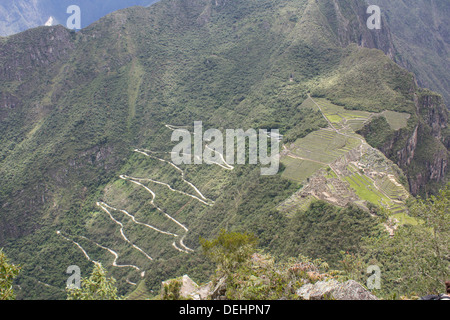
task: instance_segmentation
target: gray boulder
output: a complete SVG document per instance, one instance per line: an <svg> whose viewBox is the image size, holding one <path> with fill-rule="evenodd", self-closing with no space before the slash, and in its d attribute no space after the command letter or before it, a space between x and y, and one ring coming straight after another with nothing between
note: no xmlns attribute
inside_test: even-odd
<svg viewBox="0 0 450 320"><path fill-rule="evenodd" d="M360 284L354 280L350 280L344 283L341 283L335 280L330 280L328 281L320 281L314 284L307 284L298 289L296 293L301 298L305 300L324 300L328 299L337 300L380 300L372 294L367 290Z"/></svg>
<svg viewBox="0 0 450 320"><path fill-rule="evenodd" d="M170 284L170 282L174 281L181 282L180 295L183 297L188 298L194 300L204 300L208 299L211 289L212 284L210 282L202 286L197 285L188 275L184 275L183 277L162 282L161 296L164 296L165 286Z"/></svg>

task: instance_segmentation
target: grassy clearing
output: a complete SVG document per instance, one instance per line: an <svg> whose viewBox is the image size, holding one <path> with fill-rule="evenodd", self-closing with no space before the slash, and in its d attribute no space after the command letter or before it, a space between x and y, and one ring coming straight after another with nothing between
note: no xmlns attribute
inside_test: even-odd
<svg viewBox="0 0 450 320"><path fill-rule="evenodd" d="M316 198L312 196L302 197L297 193L293 195L279 206L278 209L279 210L284 213L287 217L291 218L295 216L296 213L301 212L307 211L312 203L317 200Z"/></svg>
<svg viewBox="0 0 450 320"><path fill-rule="evenodd" d="M403 186L394 184L388 177L383 177L381 180L377 181L377 186L386 194L391 198L394 199L400 199L408 197L407 191L405 190Z"/></svg>
<svg viewBox="0 0 450 320"><path fill-rule="evenodd" d="M300 110L308 108L308 109L319 110L319 109L311 98L307 98L299 107Z"/></svg>
<svg viewBox="0 0 450 320"><path fill-rule="evenodd" d="M297 140L294 144L297 147L292 152L296 155L303 158L327 164L331 163L339 157L358 146L360 142L358 139L344 136L332 131L321 130L312 133L305 137Z"/></svg>
<svg viewBox="0 0 450 320"><path fill-rule="evenodd" d="M319 163L289 157L285 157L281 161L286 167L285 171L283 172L282 177L291 180L301 183L311 176L317 171L325 166Z"/></svg>
<svg viewBox="0 0 450 320"><path fill-rule="evenodd" d="M333 123L343 125L350 121L357 122L363 122L367 120L371 116L370 112L361 111L357 110L347 110L343 108L345 107L335 105L326 99L320 98L314 98L314 100L321 108L326 117Z"/></svg>
<svg viewBox="0 0 450 320"><path fill-rule="evenodd" d="M393 214L392 217L398 220L399 224L402 225L406 224L413 225L417 225L418 223L418 221L414 218L409 216L404 212L400 212L402 213Z"/></svg>
<svg viewBox="0 0 450 320"><path fill-rule="evenodd" d="M331 169L329 166L326 170L327 170L325 177L328 179L337 178L338 178L335 172L332 170Z"/></svg>
<svg viewBox="0 0 450 320"><path fill-rule="evenodd" d="M398 130L407 126L407 122L411 115L408 113L402 113L388 110L383 112L383 114L391 128L394 130Z"/></svg>
<svg viewBox="0 0 450 320"><path fill-rule="evenodd" d="M353 175L343 178L348 182L360 199L368 201L376 205L388 204L392 204L392 201L377 190L371 181L366 177L354 171Z"/></svg>

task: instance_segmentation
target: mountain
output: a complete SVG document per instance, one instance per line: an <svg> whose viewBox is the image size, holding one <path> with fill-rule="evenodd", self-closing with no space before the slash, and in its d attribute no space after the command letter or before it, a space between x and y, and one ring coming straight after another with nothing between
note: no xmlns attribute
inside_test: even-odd
<svg viewBox="0 0 450 320"><path fill-rule="evenodd" d="M395 60L400 64L416 75L420 86L433 90L443 95L445 101L448 107L450 107L450 78L448 70L450 70L450 28L447 19L450 13L450 2L445 0L416 0L412 1L398 0L394 1L384 0L370 0L369 3L379 5L383 14L386 18L392 33L392 37L397 53Z"/></svg>
<svg viewBox="0 0 450 320"><path fill-rule="evenodd" d="M441 96L418 86L415 76L394 62L397 53L390 27L370 31L366 26L366 2L357 0L262 0L257 2L240 0L164 0L146 8L134 7L114 12L76 33L61 26L37 27L0 40L0 229L0 243L13 261L23 265L18 292L19 298L65 298L66 268L77 264L85 274L91 269L91 261L102 261L118 280L120 294L128 294L142 280L150 291L159 288L161 282L189 269L189 276L205 279L212 268L199 251L198 236L209 237L225 227L254 232L260 239L262 247L278 254L307 254L325 257L336 263L338 249L358 247L359 240L375 231L371 215L382 207L401 223L409 222L406 204L408 197L434 191L448 180L448 114ZM204 129L279 129L283 136L280 173L262 177L259 166L219 162L207 165L175 165L169 155L176 144L170 138L177 127L192 132L194 121L202 121ZM293 226L292 208L305 212ZM335 238L330 230L338 230L346 236ZM316 198L324 200L326 204L311 201ZM328 223L329 230L319 227Z"/></svg>
<svg viewBox="0 0 450 320"><path fill-rule="evenodd" d="M105 1L71 0L17 0L13 1L5 0L0 0L0 36L6 36L21 32L27 29L45 25L49 26L60 24L66 26L66 22L73 12L67 13L68 7L74 5L79 6L81 13L81 27L83 28L96 21L102 17L114 11L132 6L147 6L156 1L149 0L109 0Z"/></svg>

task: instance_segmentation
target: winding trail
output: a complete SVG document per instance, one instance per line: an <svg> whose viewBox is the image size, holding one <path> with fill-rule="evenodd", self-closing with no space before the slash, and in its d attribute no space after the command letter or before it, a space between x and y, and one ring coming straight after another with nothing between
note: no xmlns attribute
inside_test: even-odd
<svg viewBox="0 0 450 320"><path fill-rule="evenodd" d="M209 164L215 164L227 170L234 170L234 166L228 164L224 158L223 154L211 148L207 145L206 144L206 148L212 151L213 151L219 155L223 163L219 163L214 161L208 162L206 163ZM183 126L179 126L167 125L166 123L165 127L173 131L174 131L178 129L186 129L191 127ZM198 159L201 158L197 155L194 155L194 157ZM181 154L184 155L192 156L191 154L183 154L185 153ZM169 152L170 155L174 152ZM193 134L196 135L195 131Z"/></svg>
<svg viewBox="0 0 450 320"><path fill-rule="evenodd" d="M308 96L313 102L317 107L321 113L322 115L328 123L331 128L338 133L340 132L334 127L332 123L325 115L322 109L318 103L309 95L311 94L308 94Z"/></svg>
<svg viewBox="0 0 450 320"><path fill-rule="evenodd" d="M126 236L124 232L124 227L122 223L118 221L113 217L111 213L106 207L106 206L99 202L97 202L97 206L101 207L109 216L113 222L120 226L120 232L122 236L123 239L127 242L133 247L140 252L145 255L147 259L152 260L154 259L151 257L144 251L129 240Z"/></svg>
<svg viewBox="0 0 450 320"><path fill-rule="evenodd" d="M177 126L165 124L165 127L173 131L174 131L178 129L186 129L191 127L187 126Z"/></svg>
<svg viewBox="0 0 450 320"><path fill-rule="evenodd" d="M204 201L210 202L211 203L206 203L204 202L205 204L210 206L214 205L214 201L205 197L196 186L187 180L185 178L185 172L180 168L176 165L170 161L166 160L150 155L151 151L143 149L144 150L136 149L134 151L144 155L147 157L149 157L168 164L175 168L175 169L181 173L181 177L184 183L188 184L199 196ZM161 182L157 182L157 183L166 185L167 186L173 191L182 192L171 188L169 185ZM193 196L186 193L183 194L188 195L192 197L194 197Z"/></svg>
<svg viewBox="0 0 450 320"><path fill-rule="evenodd" d="M117 252L111 249L101 245L85 237L81 236L83 238L90 241L96 245L97 246L105 250L106 250L114 256L114 260L113 261L112 266L120 268L132 268L136 270L136 271L140 271L141 269L138 267L134 265L121 265L117 264L117 262L119 258L119 256Z"/></svg>
<svg viewBox="0 0 450 320"><path fill-rule="evenodd" d="M96 261L92 260L82 246L78 243L73 240L66 237L58 230L56 233L66 240L73 243L74 244L82 251L87 260L94 263L99 263Z"/></svg>
<svg viewBox="0 0 450 320"><path fill-rule="evenodd" d="M140 268L134 265L121 265L117 264L117 259L118 261L119 257L118 253L111 249L101 245L92 240L87 238L88 237L80 236L79 237L91 242L97 246L111 253L115 258L112 264L112 266L120 268L128 268L126 267L132 268L140 272ZM80 244L69 238L63 235L61 231L59 231L55 232L66 240L75 244L83 253L87 260L94 263L95 264L100 263L96 261L91 259L85 250Z"/></svg>
<svg viewBox="0 0 450 320"><path fill-rule="evenodd" d="M188 228L175 219L165 212L154 203L155 197L156 199L156 194L149 188L138 181L133 180L129 179L122 175L119 177L124 180L129 181L133 183L142 187L149 192L152 196L151 204L160 212L163 214L172 221L174 222L182 228L187 232L189 231Z"/></svg>
<svg viewBox="0 0 450 320"><path fill-rule="evenodd" d="M150 182L166 186L169 190L185 195L199 201L200 202L206 205L210 206L214 205L211 203L199 198L196 196L187 193L180 190L174 189L168 184L163 182L158 181L148 178L140 178L132 177L125 175L120 176L123 177L127 180L132 180L142 182Z"/></svg>
<svg viewBox="0 0 450 320"><path fill-rule="evenodd" d="M103 202L100 203L112 210L118 211L121 212L130 218L136 224L141 225L158 232L162 234L178 237L178 235L176 234L164 231L161 230L155 227L148 224L137 221L135 217L129 213L127 211L115 208Z"/></svg>
<svg viewBox="0 0 450 320"><path fill-rule="evenodd" d="M174 222L183 229L186 233L187 234L190 230L184 225L168 214L154 203L154 201L156 197L156 193L146 186L140 182L130 177L129 177L122 175L120 177L121 179L129 181L139 186L143 187L146 191L150 193L152 197L151 203L153 207L154 207L160 212L166 216L169 219ZM180 245L186 250L180 249L178 246L177 247L175 241L172 245L175 249L181 252L187 253L194 252L194 250L187 247L183 242L184 239L186 235L185 234L180 241ZM172 234L171 235L178 237L178 235ZM191 197L195 198L197 197L193 196Z"/></svg>
<svg viewBox="0 0 450 320"><path fill-rule="evenodd" d="M145 189L152 197L150 204L158 211L185 231L184 236L180 238L178 234L165 231L148 224L138 221L135 216L124 210L115 208L102 201L97 202L96 205L102 209L110 218L116 224L120 227L120 233L123 240L145 256L148 260L153 261L152 257L129 240L124 231L124 225L113 217L110 211L115 211L120 212L132 220L133 223L143 226L159 233L181 239L178 246L175 240L172 245L177 251L188 254L195 251L185 245L184 240L189 230L186 226L167 213L155 204L156 193L141 182L149 182L161 185L166 187L171 191L187 196L207 206L212 206L216 203L212 199L208 199L196 186L185 178L185 171L170 161L156 157L152 154L161 153L173 155L173 152L155 152L144 149L136 149L133 151L168 164L177 170L181 175L182 181L191 187L195 191L195 195L174 188L167 183L148 178L139 178L126 175L120 175L119 178L123 180L128 181ZM80 235L79 237L91 242L100 248L107 251L114 256L112 266L120 268L132 268L138 271L142 270L138 267L132 264L122 265L118 265L119 254L115 251L107 247L103 246L88 238ZM226 170L234 170L234 166L227 163L223 155L218 151L213 149L206 145L206 149L218 154L222 162L210 161L206 164L215 164ZM88 261L95 263L99 263L91 258L83 247L75 241L63 235L61 231L56 231L56 233L66 240L76 245L82 252ZM165 127L173 131L179 129L186 129L191 128L186 126L175 126L166 124ZM127 283L131 285L137 285L127 279ZM146 271L141 271L141 277L144 277ZM199 158L199 156L193 156Z"/></svg>
<svg viewBox="0 0 450 320"><path fill-rule="evenodd" d="M180 245L188 252L186 253L193 252L194 252L194 250L188 247L184 244L184 240L186 236L185 234L180 240Z"/></svg>
<svg viewBox="0 0 450 320"><path fill-rule="evenodd" d="M223 154L219 152L218 151L211 148L207 145L206 144L206 148L210 150L216 152L214 153L219 154L220 157L223 163L223 164L216 162L212 161L209 163L206 164L215 164L227 170L234 170L234 166L228 164L224 158Z"/></svg>
<svg viewBox="0 0 450 320"><path fill-rule="evenodd" d="M173 242L172 245L175 249L181 252L185 253L189 253L189 251L179 248L176 244L176 242Z"/></svg>

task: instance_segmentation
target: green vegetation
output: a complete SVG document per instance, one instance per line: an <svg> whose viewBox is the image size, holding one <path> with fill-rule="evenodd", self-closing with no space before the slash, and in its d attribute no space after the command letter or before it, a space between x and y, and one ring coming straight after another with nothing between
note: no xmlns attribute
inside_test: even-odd
<svg viewBox="0 0 450 320"><path fill-rule="evenodd" d="M300 212L291 220L291 233L284 233L283 241L291 241L289 248L298 248L302 251L288 251L281 258L257 249L254 235L246 233L228 232L222 231L216 239L210 241L203 239L202 243L205 254L216 264L216 269L211 278L213 284L226 284L221 292L229 299L298 299L294 291L306 283L311 283L326 278L333 278L343 281L352 279L365 285L368 276L366 272L368 265L380 266L382 279L381 289L374 289L373 293L383 299L416 299L422 295L442 293L449 275L449 214L450 184L437 195L425 200L419 199L411 206L412 216L423 222L415 225L403 225L391 236L381 229L379 223L386 220L380 212L373 212L380 215L377 220L365 212L354 208L338 210L329 204L318 202L312 204L308 213ZM305 255L321 257L313 261ZM363 236L352 240L352 234ZM299 258L289 258L295 256Z"/></svg>
<svg viewBox="0 0 450 320"><path fill-rule="evenodd" d="M410 118L410 114L406 113L401 113L393 111L388 110L383 112L383 114L386 119L392 130L398 130L407 127L407 123L409 118Z"/></svg>
<svg viewBox="0 0 450 320"><path fill-rule="evenodd" d="M333 275L332 271L328 273L329 267L326 263L319 259L312 260L303 256L288 259L284 261L275 261L274 257L256 249L256 239L254 235L222 231L216 239L210 241L202 239L202 248L208 257L217 264L217 268L212 277L213 286L225 282L224 290L227 299L236 300L258 300L297 299L295 291L307 282L314 282Z"/></svg>
<svg viewBox="0 0 450 320"><path fill-rule="evenodd" d="M368 124L362 129L358 132L365 137L368 143L375 148L381 148L385 142L390 140L393 135L393 131L390 126L385 117L379 117L375 118Z"/></svg>
<svg viewBox="0 0 450 320"><path fill-rule="evenodd" d="M326 129L328 122L307 96L319 97L339 130L347 118L356 128L366 112L380 113L386 110L411 114L407 127L397 131L401 137L389 157L393 159L424 115L415 115L414 95L418 90L411 76L378 51L345 44L335 30L341 30L341 16L351 23L344 28L351 42L357 43L360 30L358 15L364 3L351 0L339 1L340 12L336 13L333 1L290 0L226 1L217 6L205 0L173 1L163 0L148 8L130 8L108 16L78 33L70 32L62 27L36 28L0 41L0 175L0 244L8 255L23 268L15 283L17 297L23 299L62 299L65 295L66 266L78 265L84 273L91 270L91 262L74 242L83 247L92 260L99 261L117 281L117 295L126 296L137 289L126 281L138 283L144 295L160 290L161 281L189 272L199 282L205 281L215 268L200 252L199 236L209 240L223 229L256 234L261 246L275 256L291 250L303 251L337 259L332 252L356 247L359 240L371 231L360 226L345 241L342 237L326 238L327 230L317 225L316 236L301 227L312 243L317 236L325 250L310 247L296 235L297 244L282 235L293 226L289 217L277 210L277 206L294 194L310 174L346 154L361 141ZM191 194L196 191L183 180L181 173L168 163L134 152L134 148L146 148L166 161L174 145L170 139L172 132L165 125L191 126L200 119L208 129L279 128L286 145L299 145L292 158L285 157L279 175L261 178L258 166L238 165L231 171L215 165L179 166L187 180L215 205L206 205L187 195L168 188ZM408 175L411 179L442 147L426 124ZM352 230L350 217L363 219L365 212L331 206L323 208L344 231ZM396 133L389 129L387 135L370 123L364 132L374 132L371 142L382 147ZM121 174L149 180L139 185L120 178ZM300 207L305 216L317 211L309 201ZM97 205L100 200L117 209L108 213ZM138 267L117 268L112 262ZM318 214L319 223L325 223L326 217ZM181 241L193 251L182 249ZM339 225L339 216L348 217ZM337 245L330 247L324 239Z"/></svg>
<svg viewBox="0 0 450 320"><path fill-rule="evenodd" d="M328 130L320 130L312 133L305 137L294 142L294 146L291 150L294 155L306 160L310 160L319 164L325 165L329 164L350 151L360 145L360 141L355 137L350 137L342 135L334 131Z"/></svg>
<svg viewBox="0 0 450 320"><path fill-rule="evenodd" d="M227 232L222 229L218 237L211 241L201 238L200 241L204 254L217 265L217 272L222 276L229 277L232 273L236 273L243 263L249 260L249 259L254 252L257 244L257 239L253 234L232 232Z"/></svg>
<svg viewBox="0 0 450 320"><path fill-rule="evenodd" d="M299 159L288 157L282 159L282 163L287 168L283 172L282 176L287 179L293 180L299 183L302 183L319 169L326 165L319 163L311 161Z"/></svg>
<svg viewBox="0 0 450 320"><path fill-rule="evenodd" d="M3 250L0 250L0 300L14 300L15 296L13 288L13 284L14 278L16 278L20 271L20 267L10 263L9 260L4 253Z"/></svg>
<svg viewBox="0 0 450 320"><path fill-rule="evenodd" d="M92 273L89 278L85 278L81 279L81 288L67 288L67 300L120 300L117 294L117 289L115 286L116 279L112 278L107 278L106 274L107 274L106 270L102 266L101 264L95 264Z"/></svg>
<svg viewBox="0 0 450 320"><path fill-rule="evenodd" d="M150 298L152 296L151 295L147 288L145 284L145 281L140 281L135 290L126 297L126 300L145 300Z"/></svg>
<svg viewBox="0 0 450 320"><path fill-rule="evenodd" d="M286 168L282 176L288 179L307 184L319 177L323 176L327 182L313 182L310 187L314 192L314 197L320 198L320 194L324 195L333 202L337 203L336 196L347 198L351 196L351 192L341 185L337 187L333 185L333 179L341 180L347 184L355 193L358 199L352 201L364 205L364 201L389 210L401 223L414 222L404 214L407 210L404 201L410 195L398 181L403 176L394 164L389 162L381 152L368 148L362 137L354 132L354 128L363 128L365 124L370 121L375 114L364 111L347 110L325 99L308 97L302 105L302 108L315 108L320 111L330 124L328 128L314 132L305 137L300 139L289 145L289 149L282 161ZM405 114L389 111L385 111L382 118L379 114L370 125L375 125L381 120L385 127L398 126L397 131L402 126L401 121L407 119ZM301 194L300 197L293 196L280 207L282 211L290 215L291 209L285 207L292 207L293 203L302 209L310 203L311 195ZM386 124L387 118L391 121L390 125ZM393 128L385 132L393 132ZM374 175L378 177L373 178L368 175ZM326 172L320 170L326 167ZM321 184L326 183L326 188ZM372 138L370 142L375 143ZM340 172L336 175L336 170Z"/></svg>
<svg viewBox="0 0 450 320"><path fill-rule="evenodd" d="M377 113L387 110L385 109L399 112L414 113L414 104L411 92L415 86L414 82L413 75L405 70L399 68L395 63L384 56L383 52L376 50L368 50L361 48L356 48L356 45L352 44L343 53L343 58L338 68L327 77L322 80L317 88L312 91L312 95L316 97L321 97L325 96L335 104L344 106L348 109L373 112ZM379 67L381 62L382 68Z"/></svg>
<svg viewBox="0 0 450 320"><path fill-rule="evenodd" d="M305 211L300 211L289 220L289 225L282 235L280 243L285 243L279 252L285 257L294 257L300 255L322 259L330 264L331 267L338 268L341 256L340 251L346 251L356 254L360 252L362 238L382 233L380 225L381 222L374 218L367 212L354 206L346 208L338 208L322 201L316 201L311 204L309 209Z"/></svg>
<svg viewBox="0 0 450 320"><path fill-rule="evenodd" d="M399 228L393 237L386 236L369 238L365 241L366 251L365 257L370 263L379 265L383 275L382 294L387 297L406 295L407 296L420 296L433 293L437 294L443 292L444 283L450 275L449 271L450 265L448 260L450 244L449 216L450 186L446 186L440 193L425 200L419 199L413 204L410 211L412 216L421 222L415 225L405 225Z"/></svg>
<svg viewBox="0 0 450 320"><path fill-rule="evenodd" d="M162 297L160 298L163 300L179 300L186 299L180 294L180 290L182 286L182 279L172 279L174 280L170 280L168 284L164 284Z"/></svg>

